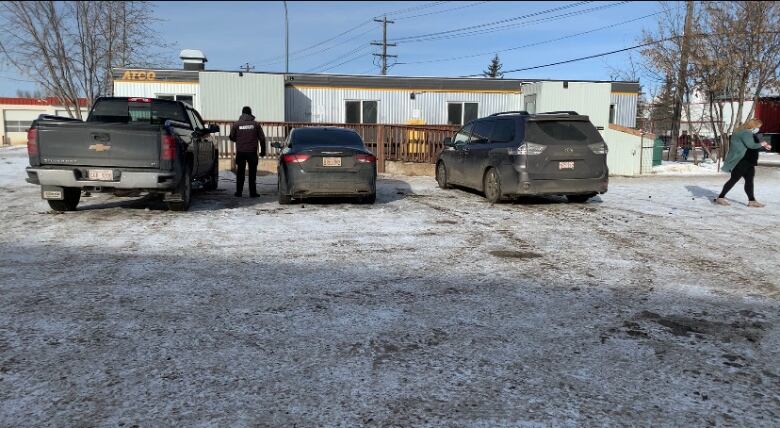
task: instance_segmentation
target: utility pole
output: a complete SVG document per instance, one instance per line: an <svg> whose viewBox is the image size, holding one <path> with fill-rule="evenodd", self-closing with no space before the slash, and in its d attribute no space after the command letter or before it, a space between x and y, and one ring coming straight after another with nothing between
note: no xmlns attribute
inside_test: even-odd
<svg viewBox="0 0 780 428"><path fill-rule="evenodd" d="M288 19L288 15L287 0L283 1L284 5L285 15L285 73L289 73L289 32Z"/></svg>
<svg viewBox="0 0 780 428"><path fill-rule="evenodd" d="M685 20L681 44L680 60L677 79L672 122L672 146L669 152L670 157L674 160L677 160L677 152L679 145L679 137L681 121L683 97L686 85L690 45L690 38L692 30L692 25L694 2L690 0L686 1L686 11Z"/></svg>
<svg viewBox="0 0 780 428"><path fill-rule="evenodd" d="M387 62L387 58L397 58L397 55L387 55L387 47L393 47L398 46L394 43L387 43L387 25L388 23L392 24L395 21L388 21L385 15L382 20L375 18L374 19L375 22L383 23L383 38L382 42L372 42L371 45L382 46L382 54L373 53L373 55L382 58L382 63L381 74L386 76L388 67Z"/></svg>
<svg viewBox="0 0 780 428"><path fill-rule="evenodd" d="M250 65L248 62L244 65L238 68L242 69L245 72L250 72L250 71L255 69L255 67L254 66L250 66Z"/></svg>

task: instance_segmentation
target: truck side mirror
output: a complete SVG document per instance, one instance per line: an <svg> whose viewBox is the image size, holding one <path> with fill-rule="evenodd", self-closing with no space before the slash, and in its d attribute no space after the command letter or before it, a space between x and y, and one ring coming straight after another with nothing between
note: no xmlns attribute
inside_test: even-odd
<svg viewBox="0 0 780 428"><path fill-rule="evenodd" d="M273 142L272 144L271 142L271 147L278 149L282 149L282 144L278 142Z"/></svg>
<svg viewBox="0 0 780 428"><path fill-rule="evenodd" d="M455 147L455 145L452 141L452 138L450 137L445 137L443 141L443 145L446 147Z"/></svg>
<svg viewBox="0 0 780 428"><path fill-rule="evenodd" d="M208 133L219 133L220 131L220 129L219 125L214 124L210 124L207 128Z"/></svg>

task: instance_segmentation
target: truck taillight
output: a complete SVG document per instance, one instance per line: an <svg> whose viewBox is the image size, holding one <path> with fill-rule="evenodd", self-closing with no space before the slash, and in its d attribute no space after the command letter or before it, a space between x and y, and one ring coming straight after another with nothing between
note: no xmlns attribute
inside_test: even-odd
<svg viewBox="0 0 780 428"><path fill-rule="evenodd" d="M354 157L356 162L361 163L375 163L376 161L376 157L372 155L368 154L356 154Z"/></svg>
<svg viewBox="0 0 780 428"><path fill-rule="evenodd" d="M161 160L166 161L170 161L175 159L176 149L176 140L174 136L170 135L164 134L161 139Z"/></svg>
<svg viewBox="0 0 780 428"><path fill-rule="evenodd" d="M27 148L29 156L37 156L39 152L38 148L37 139L37 129L32 128L27 131Z"/></svg>
<svg viewBox="0 0 780 428"><path fill-rule="evenodd" d="M284 155L283 155L282 159L284 163L302 163L306 161L310 158L310 155L306 154L286 154Z"/></svg>

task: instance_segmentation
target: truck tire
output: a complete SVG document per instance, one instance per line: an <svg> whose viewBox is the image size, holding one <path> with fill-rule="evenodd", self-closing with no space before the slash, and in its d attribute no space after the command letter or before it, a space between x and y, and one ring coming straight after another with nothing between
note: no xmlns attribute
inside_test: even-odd
<svg viewBox="0 0 780 428"><path fill-rule="evenodd" d="M436 165L436 179L438 186L442 189L449 189L452 187L449 183L447 174L447 170L446 166L442 160Z"/></svg>
<svg viewBox="0 0 780 428"><path fill-rule="evenodd" d="M80 200L81 193L81 189L77 188L64 188L63 191L64 200L49 200L47 201L50 206L53 210L62 212L67 211L75 211L78 204Z"/></svg>
<svg viewBox="0 0 780 428"><path fill-rule="evenodd" d="M167 203L169 210L174 211L187 211L189 208L191 203L192 189L191 166L187 165L184 170L184 173L179 186L178 192L181 197L181 201L171 201Z"/></svg>
<svg viewBox="0 0 780 428"><path fill-rule="evenodd" d="M211 191L217 190L219 181L219 160L215 153L215 157L213 166L207 179L208 180L204 187L204 190Z"/></svg>

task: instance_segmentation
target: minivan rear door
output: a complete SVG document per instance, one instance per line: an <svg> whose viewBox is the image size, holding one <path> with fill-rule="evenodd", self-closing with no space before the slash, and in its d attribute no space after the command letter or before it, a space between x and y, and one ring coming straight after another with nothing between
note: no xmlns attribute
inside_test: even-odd
<svg viewBox="0 0 780 428"><path fill-rule="evenodd" d="M534 116L527 121L524 143L529 143L529 153L527 157L527 168L530 179L573 179L602 177L606 171L606 153L593 149L600 144L604 144L603 139L591 122L584 116L563 117L559 116ZM531 149L531 144L539 145L538 149L544 148L541 153L535 154Z"/></svg>

